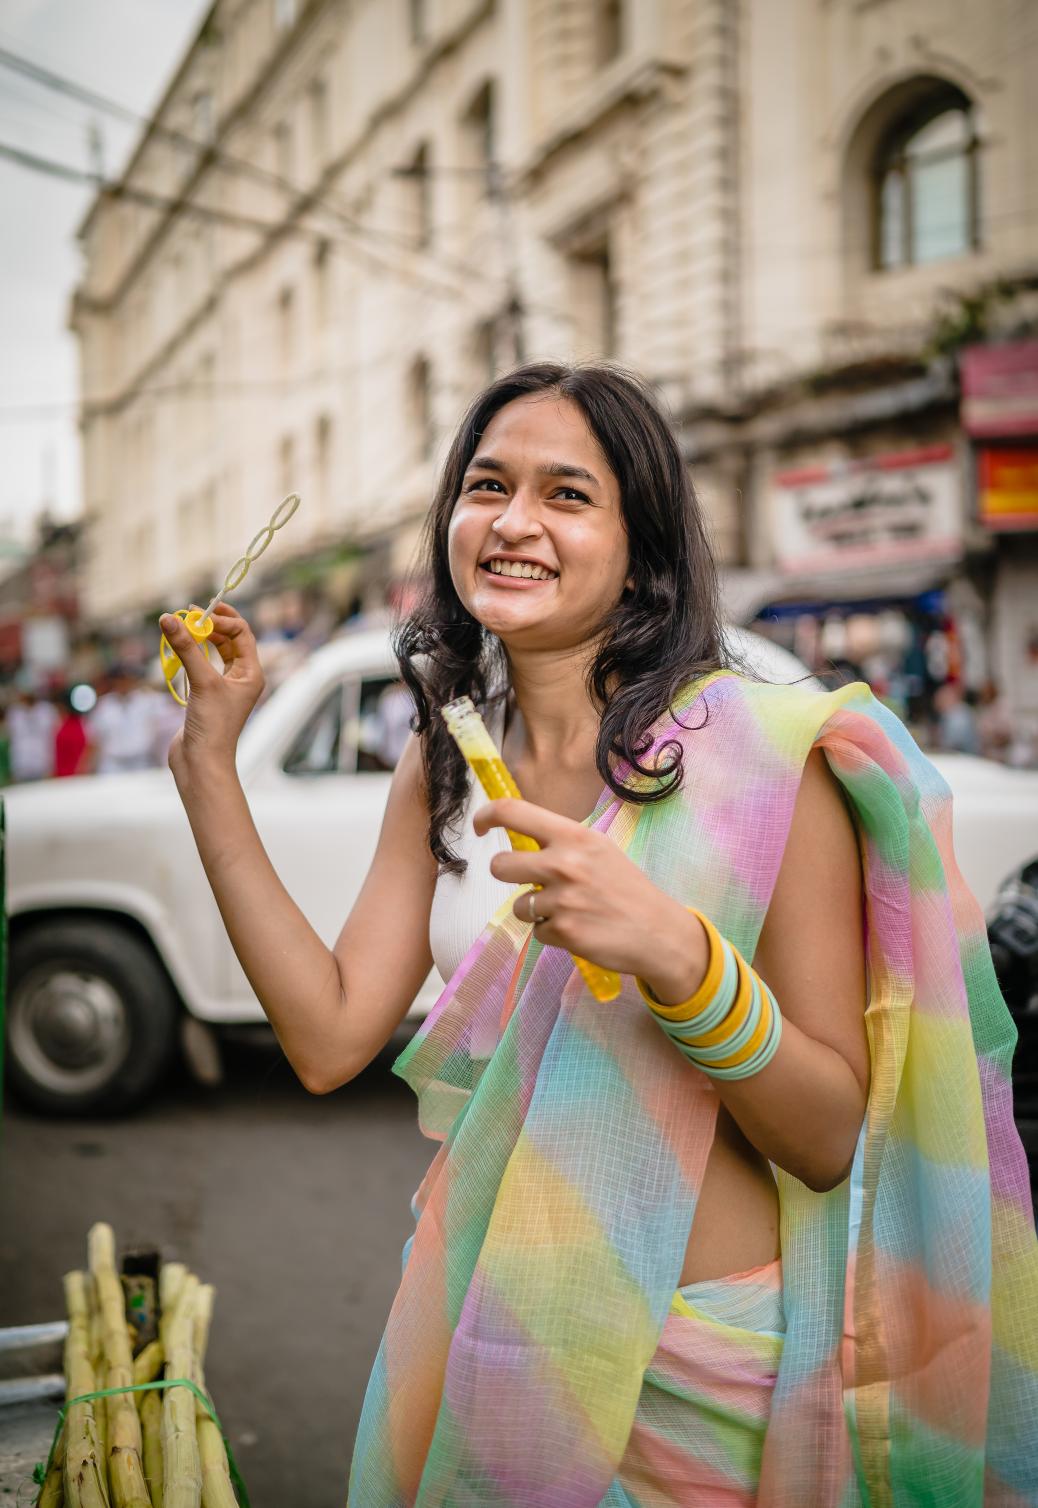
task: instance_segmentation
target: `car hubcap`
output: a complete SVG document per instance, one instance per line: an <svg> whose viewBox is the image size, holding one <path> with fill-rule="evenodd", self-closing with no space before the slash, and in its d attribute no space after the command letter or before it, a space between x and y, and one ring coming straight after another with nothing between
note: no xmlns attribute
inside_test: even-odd
<svg viewBox="0 0 1038 1508"><path fill-rule="evenodd" d="M126 1057L130 1043L129 1021L124 1003L112 984L98 974L71 967L43 966L30 972L17 986L10 1003L10 1051L24 1069L41 1087L65 1094L81 1094L99 1088L113 1076Z"/></svg>

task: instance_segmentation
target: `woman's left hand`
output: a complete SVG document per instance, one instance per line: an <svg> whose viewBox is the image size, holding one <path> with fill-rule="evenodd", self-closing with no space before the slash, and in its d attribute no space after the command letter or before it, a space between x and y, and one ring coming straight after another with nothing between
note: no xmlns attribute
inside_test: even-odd
<svg viewBox="0 0 1038 1508"><path fill-rule="evenodd" d="M535 938L618 973L640 976L664 1001L671 994L677 1002L691 994L706 968L707 943L700 923L686 908L655 886L607 835L524 800L507 798L488 803L476 813L473 826L479 836L498 826L535 838L541 851L512 850L494 855L489 870L504 883L537 885ZM522 893L512 907L518 920L531 922L529 892Z"/></svg>

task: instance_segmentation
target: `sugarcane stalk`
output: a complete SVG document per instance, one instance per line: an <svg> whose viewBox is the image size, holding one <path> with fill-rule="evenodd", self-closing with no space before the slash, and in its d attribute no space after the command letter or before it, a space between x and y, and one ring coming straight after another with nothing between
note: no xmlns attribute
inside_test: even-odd
<svg viewBox="0 0 1038 1508"><path fill-rule="evenodd" d="M194 1319L193 1323L194 1379L200 1390L208 1396L204 1373L204 1369L215 1291L214 1285L200 1284L196 1292ZM197 1419L201 1419L209 1416L202 1402L196 1398L195 1402Z"/></svg>
<svg viewBox="0 0 1038 1508"><path fill-rule="evenodd" d="M88 1233L89 1265L95 1279L103 1323L105 1359L105 1387L125 1388L133 1385L133 1363L126 1318L123 1289L116 1270L114 1235L109 1225L99 1221ZM117 1393L107 1398L108 1446L107 1462L114 1508L152 1508L141 1460L142 1442L139 1418L132 1393Z"/></svg>
<svg viewBox="0 0 1038 1508"><path fill-rule="evenodd" d="M63 1425L34 1508L64 1508L64 1466L67 1426Z"/></svg>
<svg viewBox="0 0 1038 1508"><path fill-rule="evenodd" d="M84 1276L89 1318L89 1353L91 1362L97 1372L101 1368L104 1354L103 1335L103 1320L98 1299L96 1282L92 1273L87 1272Z"/></svg>
<svg viewBox="0 0 1038 1508"><path fill-rule="evenodd" d="M91 1272L84 1275L89 1317L89 1357L96 1378L101 1379L105 1376L103 1322L98 1296L96 1280ZM95 1410L95 1420L102 1462L107 1462L108 1448L107 1412L103 1400L99 1400L99 1405Z"/></svg>
<svg viewBox="0 0 1038 1508"><path fill-rule="evenodd" d="M162 1263L159 1276L159 1338L168 1355L168 1329L174 1316L177 1300L187 1272L186 1266L178 1262Z"/></svg>
<svg viewBox="0 0 1038 1508"><path fill-rule="evenodd" d="M155 1340L148 1343L138 1355L133 1358L133 1378L134 1384L148 1383L156 1380L161 1374L165 1359L161 1341ZM142 1413L144 1400L153 1395L146 1393L133 1394L139 1414Z"/></svg>
<svg viewBox="0 0 1038 1508"><path fill-rule="evenodd" d="M202 1472L202 1508L238 1508L231 1480L225 1445L219 1428L211 1417L207 1416L198 1420L197 1430Z"/></svg>
<svg viewBox="0 0 1038 1508"><path fill-rule="evenodd" d="M164 1389L162 1413L163 1481L164 1508L200 1508L202 1483L201 1468L195 1418L195 1399L193 1393L181 1386ZM166 1378L186 1378L194 1380L194 1319L198 1280L193 1274L187 1274L180 1286L175 1307L166 1331Z"/></svg>
<svg viewBox="0 0 1038 1508"><path fill-rule="evenodd" d="M69 1406L65 1424L65 1452L63 1474L65 1508L110 1508L103 1457L97 1432L93 1402L89 1400ZM64 1358L67 1398L72 1399L95 1391L95 1377L90 1358L88 1304L84 1275L80 1272L71 1272L63 1280L70 1328L65 1343Z"/></svg>
<svg viewBox="0 0 1038 1508"><path fill-rule="evenodd" d="M162 1404L160 1392L156 1390L138 1395L144 1399L141 1411L141 1421L143 1441L143 1462L145 1477L150 1491L153 1508L164 1508L163 1483L162 1420Z"/></svg>

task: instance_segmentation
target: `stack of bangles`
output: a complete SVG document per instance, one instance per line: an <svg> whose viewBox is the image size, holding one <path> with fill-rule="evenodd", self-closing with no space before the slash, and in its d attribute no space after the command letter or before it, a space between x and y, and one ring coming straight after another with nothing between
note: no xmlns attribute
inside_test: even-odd
<svg viewBox="0 0 1038 1508"><path fill-rule="evenodd" d="M662 1029L690 1061L712 1078L728 1080L744 1079L761 1071L773 1058L781 1039L781 1013L772 991L741 955L702 913L689 907L704 927L710 948L705 978L694 994L684 1002L668 1006L658 1001L639 978L637 987Z"/></svg>

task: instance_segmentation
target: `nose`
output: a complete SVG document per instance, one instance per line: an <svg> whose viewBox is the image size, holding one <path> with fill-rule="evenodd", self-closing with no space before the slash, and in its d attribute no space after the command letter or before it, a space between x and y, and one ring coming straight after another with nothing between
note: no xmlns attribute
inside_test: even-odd
<svg viewBox="0 0 1038 1508"><path fill-rule="evenodd" d="M543 530L535 505L532 491L520 486L514 492L492 524L494 530L505 543L515 544L524 539L540 536Z"/></svg>

